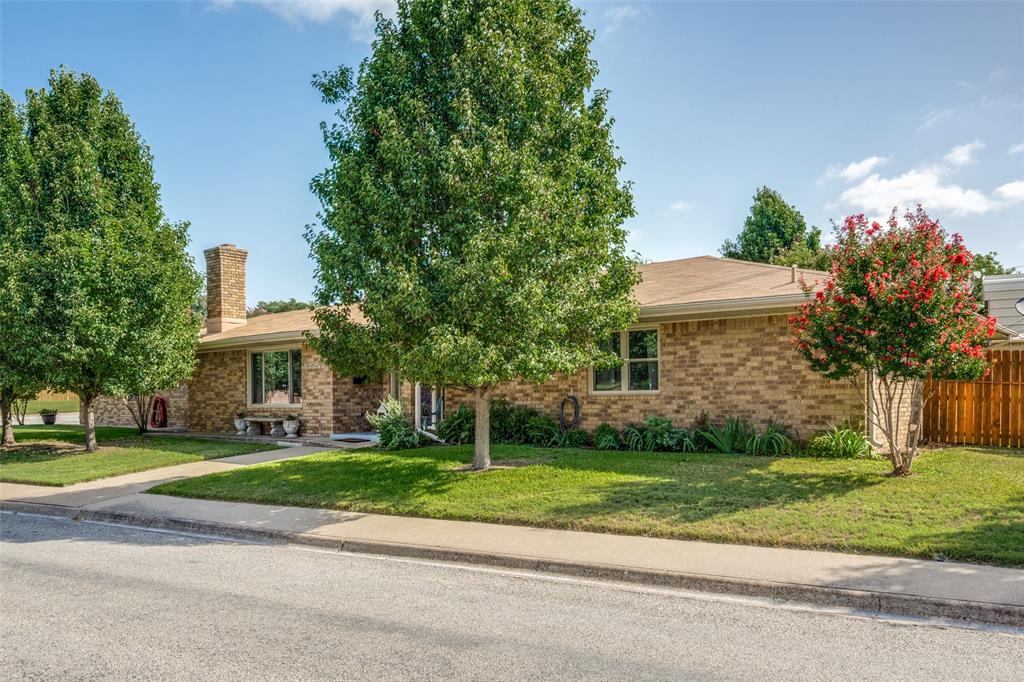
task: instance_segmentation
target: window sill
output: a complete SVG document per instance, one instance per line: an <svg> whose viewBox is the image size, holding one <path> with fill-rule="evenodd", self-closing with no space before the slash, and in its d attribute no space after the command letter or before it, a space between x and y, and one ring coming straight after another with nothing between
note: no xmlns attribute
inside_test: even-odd
<svg viewBox="0 0 1024 682"><path fill-rule="evenodd" d="M590 389L589 395L596 396L645 396L658 395L662 392L660 389L654 390L631 390L603 391Z"/></svg>

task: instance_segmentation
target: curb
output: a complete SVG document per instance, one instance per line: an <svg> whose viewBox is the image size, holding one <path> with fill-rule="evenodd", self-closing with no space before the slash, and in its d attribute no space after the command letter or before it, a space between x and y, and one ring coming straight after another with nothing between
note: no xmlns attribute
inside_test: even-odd
<svg viewBox="0 0 1024 682"><path fill-rule="evenodd" d="M890 615L958 620L1024 628L1024 606L842 588L626 567L617 565L564 561L510 554L503 554L421 545L335 538L315 534L167 517L144 516L130 513L84 509L36 503L0 501L0 511L59 517L77 521L88 521L251 541L272 541L335 549L340 551L473 564L675 588L699 592L766 598L780 602L799 603Z"/></svg>

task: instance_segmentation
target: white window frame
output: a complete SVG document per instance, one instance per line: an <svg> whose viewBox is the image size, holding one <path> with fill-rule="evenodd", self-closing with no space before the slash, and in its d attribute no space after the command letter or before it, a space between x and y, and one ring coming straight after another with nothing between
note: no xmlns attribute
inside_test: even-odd
<svg viewBox="0 0 1024 682"><path fill-rule="evenodd" d="M655 395L661 393L662 381L662 353L660 325L645 325L643 326L633 326L619 332L620 336L620 358L622 362L622 389L616 390L596 390L594 380L594 366L589 367L588 378L588 393L596 396L605 395ZM631 362L648 362L653 360L657 362L657 369L658 389L629 390L629 375ZM629 359L628 333L637 331L655 331L657 335L657 358Z"/></svg>
<svg viewBox="0 0 1024 682"><path fill-rule="evenodd" d="M293 366L290 351L299 351L300 371L304 359L301 346L290 346L249 349L246 356L246 402L248 408L276 409L288 409L301 408L304 403L300 402L276 403L254 403L252 393L252 355L276 352L289 352L289 365L288 388L289 402L293 395Z"/></svg>

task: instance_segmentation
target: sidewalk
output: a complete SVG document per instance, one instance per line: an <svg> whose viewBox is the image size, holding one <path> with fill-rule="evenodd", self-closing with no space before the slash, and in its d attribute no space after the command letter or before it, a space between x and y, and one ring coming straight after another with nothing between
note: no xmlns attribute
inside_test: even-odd
<svg viewBox="0 0 1024 682"><path fill-rule="evenodd" d="M15 512L31 512L248 539L271 539L330 547L348 551L448 560L672 586L686 589L764 597L893 614L965 619L1024 627L1024 570L957 563L738 545L730 545L467 522L378 515L329 510L188 499L141 493L159 482L262 461L310 454L305 447L189 464L64 488L0 484L0 509Z"/></svg>

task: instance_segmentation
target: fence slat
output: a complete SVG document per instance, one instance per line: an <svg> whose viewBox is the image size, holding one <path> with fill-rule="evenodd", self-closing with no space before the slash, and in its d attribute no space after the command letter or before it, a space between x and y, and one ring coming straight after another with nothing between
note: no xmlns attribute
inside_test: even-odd
<svg viewBox="0 0 1024 682"><path fill-rule="evenodd" d="M967 382L943 381L930 381L925 393L933 396L927 408L923 426L923 437L929 441L962 444L990 445L1008 447L1024 447L1024 350L995 349L987 351L990 368L989 373L977 381Z"/></svg>

